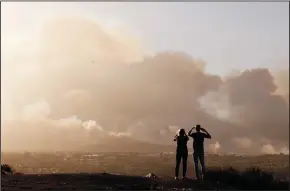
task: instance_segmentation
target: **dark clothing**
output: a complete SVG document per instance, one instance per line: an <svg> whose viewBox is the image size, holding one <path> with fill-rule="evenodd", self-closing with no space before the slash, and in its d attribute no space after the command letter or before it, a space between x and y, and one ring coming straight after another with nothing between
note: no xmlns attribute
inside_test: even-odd
<svg viewBox="0 0 290 191"><path fill-rule="evenodd" d="M175 172L175 176L178 177L180 164L182 159L183 167L183 177L185 177L187 169L187 162L188 154L187 143L189 139L187 136L177 136L176 139L177 143L176 156L176 163Z"/></svg>
<svg viewBox="0 0 290 191"><path fill-rule="evenodd" d="M200 132L196 132L189 135L189 136L193 138L193 149L194 151L193 156L194 160L195 172L197 178L200 178L199 174L198 165L198 159L200 162L201 166L202 174L205 175L205 170L204 153L204 138L211 138L208 135Z"/></svg>
<svg viewBox="0 0 290 191"><path fill-rule="evenodd" d="M176 137L177 145L177 150L187 150L187 143L189 139L188 136L178 136Z"/></svg>
<svg viewBox="0 0 290 191"><path fill-rule="evenodd" d="M197 133L193 133L189 135L193 138L193 149L196 150L202 150L203 152L204 148L204 139L206 136L206 134L199 132L195 132Z"/></svg>
<svg viewBox="0 0 290 191"><path fill-rule="evenodd" d="M204 155L204 151L202 150L195 150L193 154L194 162L195 171L196 177L199 179L200 178L199 173L198 164L198 160L200 161L201 169L203 175L205 175L205 166Z"/></svg>
<svg viewBox="0 0 290 191"><path fill-rule="evenodd" d="M179 171L179 169L181 161L182 159L183 171L183 177L187 176L186 175L187 167L187 162L188 154L187 149L185 153L185 151L183 152L177 152L176 155L176 162L175 173L175 177L178 177Z"/></svg>

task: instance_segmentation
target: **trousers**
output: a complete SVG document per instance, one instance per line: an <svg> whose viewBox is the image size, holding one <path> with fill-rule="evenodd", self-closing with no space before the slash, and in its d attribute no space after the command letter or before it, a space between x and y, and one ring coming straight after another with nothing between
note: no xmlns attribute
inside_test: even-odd
<svg viewBox="0 0 290 191"><path fill-rule="evenodd" d="M200 162L202 174L204 177L205 173L205 167L204 154L204 150L202 149L194 149L193 157L194 161L195 173L197 178L200 178L198 165L198 161Z"/></svg>
<svg viewBox="0 0 290 191"><path fill-rule="evenodd" d="M186 175L187 169L187 165L188 151L186 150L177 150L176 155L176 162L175 173L175 177L178 177L179 171L179 169L181 161L182 159L183 171L183 177L187 176Z"/></svg>

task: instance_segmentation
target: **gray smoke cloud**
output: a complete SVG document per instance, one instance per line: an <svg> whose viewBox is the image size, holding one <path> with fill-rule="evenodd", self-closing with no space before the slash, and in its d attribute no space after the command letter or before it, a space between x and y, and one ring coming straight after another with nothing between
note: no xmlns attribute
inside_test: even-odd
<svg viewBox="0 0 290 191"><path fill-rule="evenodd" d="M166 144L172 144L172 138L179 128L184 128L188 131L193 125L199 123L212 134L213 140L207 141L208 147L213 152L265 152L265 145L270 144L276 150L287 151L289 139L289 75L288 68L280 72L273 72L266 68L260 68L250 69L227 76L213 75L205 72L206 63L182 52L162 52L152 55L146 54L141 44L123 34L111 34L95 22L79 19L56 19L45 24L39 38L31 40L20 46L14 52L4 51L2 63L2 118L2 149L19 149L27 150L32 149L61 150L74 148L80 145L93 144L102 136L129 137L150 142Z"/></svg>

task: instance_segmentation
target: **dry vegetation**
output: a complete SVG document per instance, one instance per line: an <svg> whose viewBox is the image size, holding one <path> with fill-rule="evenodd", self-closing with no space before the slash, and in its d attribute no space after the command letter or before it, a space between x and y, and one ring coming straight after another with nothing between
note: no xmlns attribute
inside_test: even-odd
<svg viewBox="0 0 290 191"><path fill-rule="evenodd" d="M15 171L12 166L11 166L7 164L1 164L1 175L4 175L13 174Z"/></svg>

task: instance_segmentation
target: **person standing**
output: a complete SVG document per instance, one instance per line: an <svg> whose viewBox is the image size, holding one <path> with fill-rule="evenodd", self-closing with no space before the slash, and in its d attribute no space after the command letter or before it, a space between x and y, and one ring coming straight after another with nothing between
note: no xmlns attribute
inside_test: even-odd
<svg viewBox="0 0 290 191"><path fill-rule="evenodd" d="M177 142L176 156L176 160L175 175L175 179L178 179L179 169L181 161L182 159L183 167L183 179L186 179L187 163L188 154L187 143L189 139L187 135L186 134L184 129L180 129L178 135L175 136L173 140Z"/></svg>
<svg viewBox="0 0 290 191"><path fill-rule="evenodd" d="M196 176L198 180L203 179L205 175L205 164L204 157L204 138L211 139L211 135L203 128L198 124L194 127L188 132L188 136L192 137L193 139L193 155L195 171ZM198 161L200 161L202 174L203 175L199 176ZM192 132L195 127L196 131L197 132L192 133Z"/></svg>

